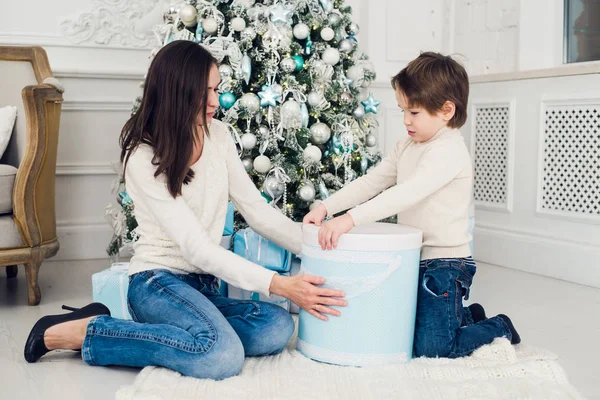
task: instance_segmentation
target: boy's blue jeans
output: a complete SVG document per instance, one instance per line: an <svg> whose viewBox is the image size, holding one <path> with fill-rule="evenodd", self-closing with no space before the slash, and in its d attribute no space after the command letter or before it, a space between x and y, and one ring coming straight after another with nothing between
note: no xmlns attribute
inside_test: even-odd
<svg viewBox="0 0 600 400"><path fill-rule="evenodd" d="M498 316L474 324L469 308L463 307L462 300L468 298L470 289L476 270L475 264L472 257L458 259L433 259L421 261L420 266L418 297L415 329L414 352L415 356L456 358L468 355L481 346L490 343L497 337L507 337L510 341L511 335L508 325Z"/></svg>
<svg viewBox="0 0 600 400"><path fill-rule="evenodd" d="M193 274L182 275L163 270L150 270L131 275L128 293L128 307L134 321L126 321L104 316L97 317L90 321L82 348L82 357L86 363L93 365L117 365L137 367L162 366L196 378L222 379L236 375L241 371L245 356L258 356L278 353L285 347L294 331L294 323L289 313L279 306L263 302L238 300L222 297L218 290L218 281L214 276Z"/></svg>

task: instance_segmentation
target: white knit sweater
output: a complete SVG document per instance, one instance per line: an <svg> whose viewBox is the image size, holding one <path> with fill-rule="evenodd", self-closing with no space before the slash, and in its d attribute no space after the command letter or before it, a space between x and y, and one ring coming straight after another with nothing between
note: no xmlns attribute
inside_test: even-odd
<svg viewBox="0 0 600 400"><path fill-rule="evenodd" d="M152 269L165 269L178 273L203 273L212 274L239 288L269 295L269 288L274 272L252 263L219 246L224 227L228 198L232 200L236 208L256 232L285 248L297 254L301 253L302 243L301 227L267 204L248 176L239 158L232 138L226 126L215 119L210 126L210 136L205 136L202 156L191 168L195 174L194 179L182 188L182 195L174 199L167 190L165 174L154 177L156 167L152 165L153 149L147 145L140 145L131 155L125 173L126 189L134 204L134 214L138 223L137 232L141 238L134 244L134 255L131 260L129 274Z"/></svg>
<svg viewBox="0 0 600 400"><path fill-rule="evenodd" d="M348 185L323 202L330 216L359 204L364 203L349 211L356 226L375 221L397 214L399 223L423 230L423 245L420 259L450 258L470 257L469 243L472 238L468 232L468 208L471 200L473 177L471 158L460 131L444 127L434 137L423 143L414 142L411 138L399 142L389 156L367 174Z"/></svg>

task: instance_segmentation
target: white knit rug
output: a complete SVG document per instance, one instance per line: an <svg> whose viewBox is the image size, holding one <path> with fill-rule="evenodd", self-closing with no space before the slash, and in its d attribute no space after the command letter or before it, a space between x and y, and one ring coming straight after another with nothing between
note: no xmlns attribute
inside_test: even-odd
<svg viewBox="0 0 600 400"><path fill-rule="evenodd" d="M183 376L168 369L153 367L143 369L132 385L118 390L116 400L186 400L190 399L217 400L239 399L248 400L293 400L322 399L326 400L407 399L439 400L496 399L519 399L562 400L583 398L569 382L555 355L547 351L526 345L511 346L507 339L498 339L492 344L482 347L470 356L460 359L414 359L408 364L365 368L343 367L316 362L306 358L295 350L295 338L286 350L277 356L248 358L240 375L222 381L202 380Z"/></svg>

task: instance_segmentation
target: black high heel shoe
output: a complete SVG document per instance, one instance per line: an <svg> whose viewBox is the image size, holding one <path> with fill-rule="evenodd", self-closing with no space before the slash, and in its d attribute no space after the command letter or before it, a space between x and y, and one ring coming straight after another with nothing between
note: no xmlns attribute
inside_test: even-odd
<svg viewBox="0 0 600 400"><path fill-rule="evenodd" d="M27 339L24 350L24 356L27 362L31 363L35 362L41 357L49 351L45 345L44 338L45 331L49 328L53 326L61 323L95 316L106 315L110 316L110 310L104 305L100 303L92 303L79 309L62 305L63 309L72 311L71 313L56 315L45 316L38 320L32 329Z"/></svg>

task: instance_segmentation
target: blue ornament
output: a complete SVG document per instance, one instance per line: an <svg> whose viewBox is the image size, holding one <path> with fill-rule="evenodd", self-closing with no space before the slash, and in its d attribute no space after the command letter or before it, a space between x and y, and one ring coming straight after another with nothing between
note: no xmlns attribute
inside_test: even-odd
<svg viewBox="0 0 600 400"><path fill-rule="evenodd" d="M358 39L353 35L355 34L350 34L350 35L345 38L352 41L355 41L353 42L358 43Z"/></svg>
<svg viewBox="0 0 600 400"><path fill-rule="evenodd" d="M309 123L309 113L306 105L303 101L300 106L301 116L301 120L302 126L303 128L307 128Z"/></svg>
<svg viewBox="0 0 600 400"><path fill-rule="evenodd" d="M251 65L251 61L250 57L246 54L244 54L241 64L242 76L247 85L249 84L251 73L252 68Z"/></svg>
<svg viewBox="0 0 600 400"><path fill-rule="evenodd" d="M365 100L361 101L361 103L364 107L366 113L372 112L371 113L377 114L377 108L380 104L380 101L375 100L372 93L370 93L368 98Z"/></svg>
<svg viewBox="0 0 600 400"><path fill-rule="evenodd" d="M262 91L257 94L260 98L260 105L263 107L269 106L276 107L276 102L280 95L273 89L272 85L262 85Z"/></svg>
<svg viewBox="0 0 600 400"><path fill-rule="evenodd" d="M226 92L221 94L219 98L219 102L222 108L226 110L230 109L235 103L236 102L236 98L234 94L230 92Z"/></svg>
<svg viewBox="0 0 600 400"><path fill-rule="evenodd" d="M329 197L329 192L323 180L320 180L318 187L321 197L323 200Z"/></svg>
<svg viewBox="0 0 600 400"><path fill-rule="evenodd" d="M296 68L295 69L296 71L300 71L303 68L304 64L304 60L301 56L297 55L293 56L292 57L296 64Z"/></svg>
<svg viewBox="0 0 600 400"><path fill-rule="evenodd" d="M132 204L133 202L132 200L126 191L125 190L119 193L119 198L121 199L121 203L124 204Z"/></svg>
<svg viewBox="0 0 600 400"><path fill-rule="evenodd" d="M280 22L289 24L292 10L285 7L280 3L276 4L276 5L269 8L271 15L271 20L273 23Z"/></svg>
<svg viewBox="0 0 600 400"><path fill-rule="evenodd" d="M204 30L201 23L198 23L197 26L196 30L195 37L196 42L201 42L202 40L202 35L204 31Z"/></svg>
<svg viewBox="0 0 600 400"><path fill-rule="evenodd" d="M311 40L310 35L307 39L305 46L305 54L307 55L311 55L312 51L312 46L313 44Z"/></svg>

